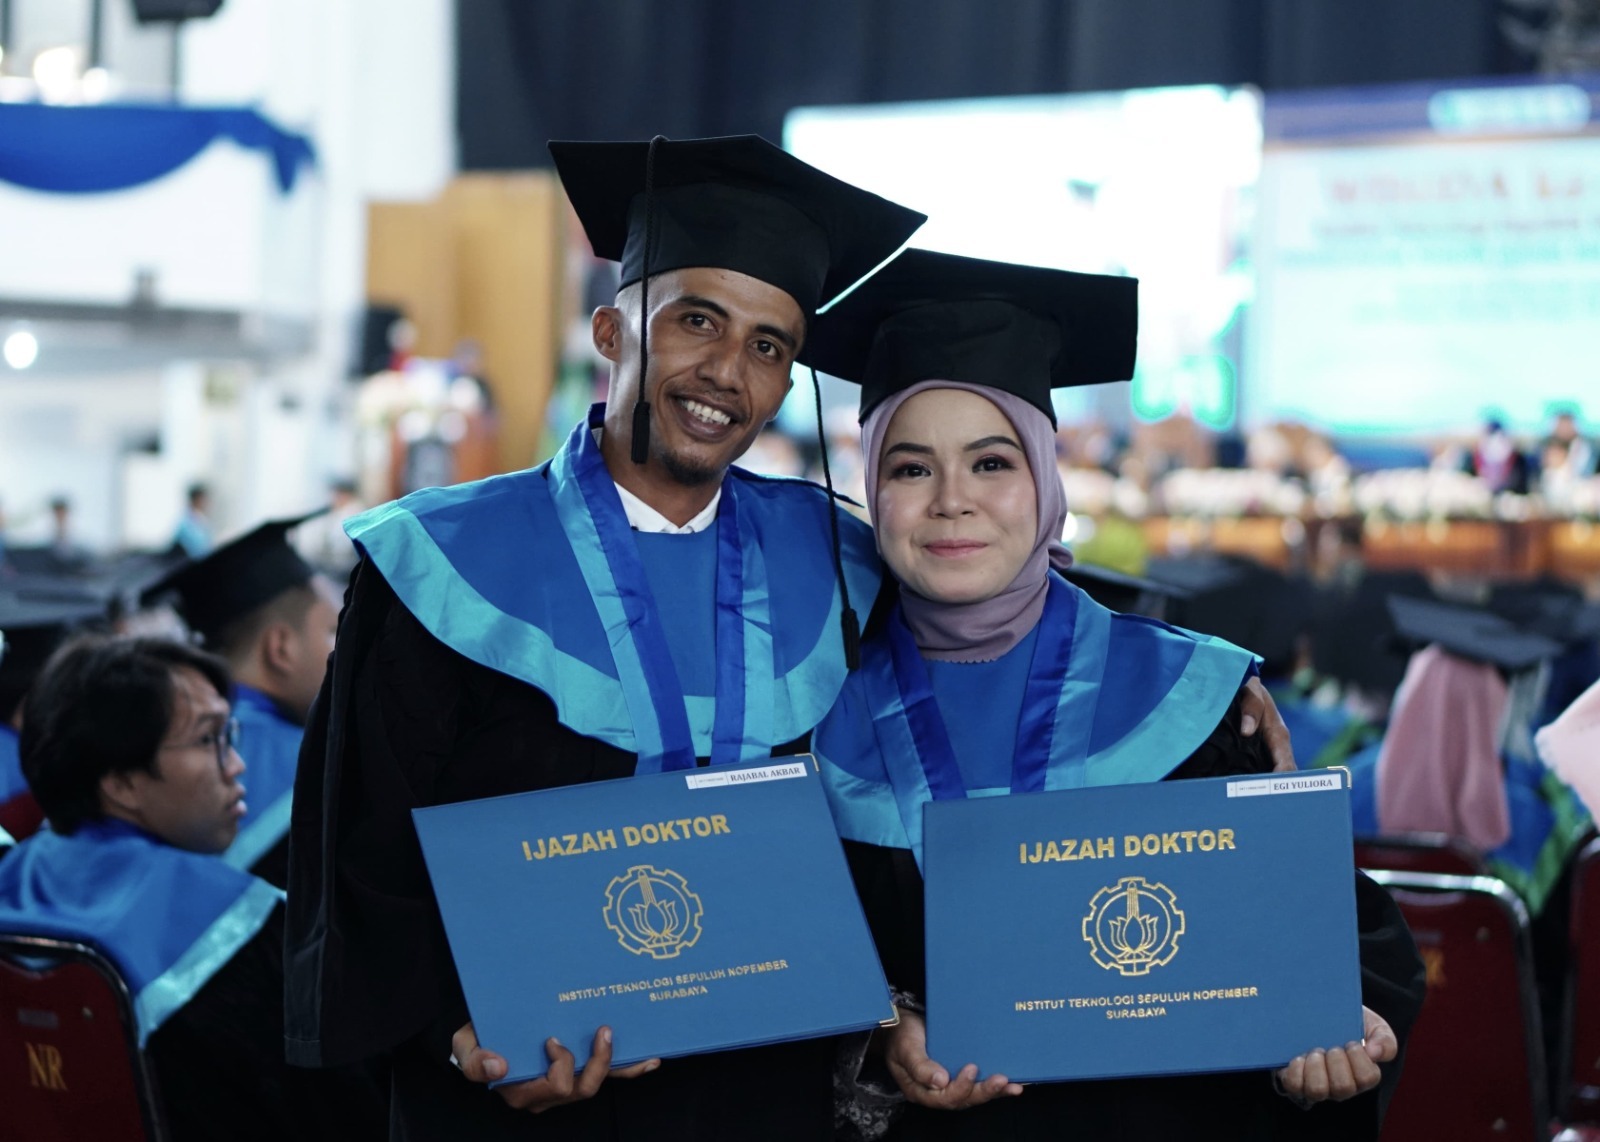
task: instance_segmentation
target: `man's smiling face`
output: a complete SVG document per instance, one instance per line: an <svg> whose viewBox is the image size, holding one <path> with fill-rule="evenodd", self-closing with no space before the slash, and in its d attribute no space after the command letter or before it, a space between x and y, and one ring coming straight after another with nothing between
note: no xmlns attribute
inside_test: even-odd
<svg viewBox="0 0 1600 1142"><path fill-rule="evenodd" d="M775 416L791 385L790 371L805 334L805 316L791 295L763 281L731 270L688 267L655 275L650 282L649 375L646 394L652 405L649 463L678 485L695 486L715 482L748 449L763 427ZM640 286L635 283L618 296L618 306L597 310L594 323L596 346L615 365L610 406L630 411L638 393Z"/></svg>

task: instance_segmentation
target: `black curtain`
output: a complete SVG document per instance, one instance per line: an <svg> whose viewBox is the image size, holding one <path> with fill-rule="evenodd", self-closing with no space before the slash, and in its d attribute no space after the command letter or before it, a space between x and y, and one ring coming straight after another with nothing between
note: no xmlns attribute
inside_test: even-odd
<svg viewBox="0 0 1600 1142"><path fill-rule="evenodd" d="M463 169L510 169L548 166L545 140L708 136L753 132L778 141L786 112L797 106L1045 93L1202 83L1255 84L1268 90L1474 76L1531 70L1532 62L1508 49L1497 29L1502 0L457 0L457 113Z"/></svg>

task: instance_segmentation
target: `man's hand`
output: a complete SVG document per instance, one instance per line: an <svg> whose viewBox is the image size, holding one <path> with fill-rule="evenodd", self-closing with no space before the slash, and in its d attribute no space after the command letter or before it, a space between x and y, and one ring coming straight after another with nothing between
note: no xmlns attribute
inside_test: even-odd
<svg viewBox="0 0 1600 1142"><path fill-rule="evenodd" d="M580 1073L575 1074L575 1056L552 1037L545 1044L550 1066L544 1077L499 1088L497 1092L510 1107L536 1114L556 1106L589 1098L596 1094L607 1077L620 1079L636 1077L654 1070L661 1064L658 1058L613 1071L609 1068L612 1052L612 1036L609 1027L602 1027L596 1032L591 1058ZM504 1058L481 1047L478 1042L473 1024L469 1022L452 1036L452 1052L462 1073L472 1082L489 1083L504 1078L507 1073L507 1064Z"/></svg>
<svg viewBox="0 0 1600 1142"><path fill-rule="evenodd" d="M1264 742L1273 760L1273 772L1294 772L1296 768L1289 732L1270 694L1257 677L1251 677L1242 690L1240 710L1241 714L1241 734L1245 737L1253 736L1259 726L1262 730Z"/></svg>
<svg viewBox="0 0 1600 1142"><path fill-rule="evenodd" d="M957 1110L979 1105L998 1097L1021 1095L1023 1086L1008 1081L1003 1075L991 1075L980 1083L976 1079L978 1069L975 1064L965 1065L953 1080L945 1069L926 1055L926 1027L922 1016L902 1009L899 1024L883 1032L887 1037L885 1059L891 1074L906 1097L917 1104L938 1109Z"/></svg>
<svg viewBox="0 0 1600 1142"><path fill-rule="evenodd" d="M1378 1064L1391 1061L1398 1055L1398 1042L1388 1023L1369 1008L1363 1007L1363 1029L1365 1044L1351 1043L1342 1048L1319 1049L1297 1057L1276 1073L1284 1095L1304 1108L1323 1101L1343 1101L1375 1088L1382 1079Z"/></svg>

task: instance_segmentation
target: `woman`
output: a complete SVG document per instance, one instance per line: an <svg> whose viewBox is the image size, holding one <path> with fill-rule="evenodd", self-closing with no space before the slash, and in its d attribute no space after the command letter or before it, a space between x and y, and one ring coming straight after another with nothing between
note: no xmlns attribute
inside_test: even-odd
<svg viewBox="0 0 1600 1142"><path fill-rule="evenodd" d="M1376 1138L1382 1089L1391 1086L1399 1042L1421 1003L1421 965L1392 900L1362 877L1359 890L1366 1042L1308 1052L1279 1071L1041 1085L1026 1091L997 1074L978 1082L972 1062L928 1059L919 1002L924 980L920 808L932 797L972 795L1268 771L1272 762L1258 741L1241 736L1238 690L1253 669L1251 655L1225 643L1100 608L1051 569L1071 559L1057 543L1067 511L1055 464L1051 387L1124 378L1131 373L1135 330L1134 282L909 251L819 320L811 354L818 368L861 382L867 496L881 555L900 585L899 602L870 623L862 663L814 738L833 806L889 980L903 998L901 1023L874 1045L908 1106L898 1130L905 1138Z"/></svg>

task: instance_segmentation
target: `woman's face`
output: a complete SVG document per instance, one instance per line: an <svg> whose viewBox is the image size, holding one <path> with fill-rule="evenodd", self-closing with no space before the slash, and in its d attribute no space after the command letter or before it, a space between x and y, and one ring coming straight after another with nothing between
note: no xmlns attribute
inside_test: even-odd
<svg viewBox="0 0 1600 1142"><path fill-rule="evenodd" d="M1033 477L1016 430L997 406L975 393L951 389L930 389L913 396L896 410L884 438L875 496L877 541L884 560L899 581L919 595L938 602L957 604L978 602L995 596L1012 583L1035 546L1038 530L1037 499Z"/></svg>

